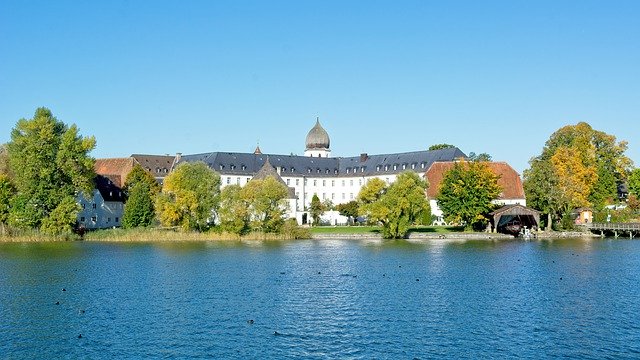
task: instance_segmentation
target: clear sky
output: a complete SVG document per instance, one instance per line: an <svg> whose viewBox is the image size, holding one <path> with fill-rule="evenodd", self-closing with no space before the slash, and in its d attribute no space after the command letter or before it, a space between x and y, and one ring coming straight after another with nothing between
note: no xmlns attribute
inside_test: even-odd
<svg viewBox="0 0 640 360"><path fill-rule="evenodd" d="M4 1L0 1L0 143L9 141L11 129L19 118L30 118L38 106L48 106L61 121L78 124L83 134L97 137L96 157L118 157L138 153L165 154L222 151L251 152L258 141L264 153L303 154L305 136L318 117L331 136L333 156L347 156L420 150L437 143L452 143L465 152L486 152L521 171L528 167L528 160L539 153L548 136L562 126L583 121L629 142L628 156L640 164L640 1L324 1L31 1Z"/></svg>

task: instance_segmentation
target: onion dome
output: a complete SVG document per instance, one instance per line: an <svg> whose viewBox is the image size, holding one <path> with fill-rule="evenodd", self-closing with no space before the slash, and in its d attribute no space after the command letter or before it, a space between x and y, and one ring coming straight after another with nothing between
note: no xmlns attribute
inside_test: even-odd
<svg viewBox="0 0 640 360"><path fill-rule="evenodd" d="M325 129L321 126L318 118L315 126L310 130L306 138L306 150L315 149L330 149L330 141L329 136Z"/></svg>

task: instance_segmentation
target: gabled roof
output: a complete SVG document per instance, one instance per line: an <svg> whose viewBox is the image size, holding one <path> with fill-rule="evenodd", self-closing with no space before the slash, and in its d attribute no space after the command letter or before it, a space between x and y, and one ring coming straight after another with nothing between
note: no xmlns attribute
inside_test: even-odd
<svg viewBox="0 0 640 360"><path fill-rule="evenodd" d="M523 185L519 175L510 165L505 162L486 162L487 166L491 169L494 174L499 176L498 185L502 188L502 192L498 198L502 200L513 199L525 199L525 195ZM456 162L450 161L445 162L434 162L425 173L427 179L429 183L429 187L427 191L428 198L435 199L440 191L440 187L447 171L451 170Z"/></svg>
<svg viewBox="0 0 640 360"><path fill-rule="evenodd" d="M500 216L507 215L526 215L539 216L541 213L535 209L529 208L519 204L513 204L509 205L506 205L488 214L492 216L498 215Z"/></svg>
<svg viewBox="0 0 640 360"><path fill-rule="evenodd" d="M295 198L295 189L288 186L282 178L270 163L268 157L266 161L258 172L253 176L252 180L264 180L269 177L272 177L287 188L289 197L291 199Z"/></svg>
<svg viewBox="0 0 640 360"><path fill-rule="evenodd" d="M122 191L121 187L117 186L111 179L111 177L97 175L95 179L96 187L100 193L104 201L119 202L124 202L125 198L124 192Z"/></svg>
<svg viewBox="0 0 640 360"><path fill-rule="evenodd" d="M134 166L134 159L129 157L130 158L112 158L96 159L94 166L95 174L107 177L117 186L120 187L124 186L124 182L127 176Z"/></svg>
<svg viewBox="0 0 640 360"><path fill-rule="evenodd" d="M176 156L166 155L156 155L136 154L132 154L131 157L146 170L150 172L153 176L158 177L163 177L167 176L169 172L171 172L175 164L176 160Z"/></svg>

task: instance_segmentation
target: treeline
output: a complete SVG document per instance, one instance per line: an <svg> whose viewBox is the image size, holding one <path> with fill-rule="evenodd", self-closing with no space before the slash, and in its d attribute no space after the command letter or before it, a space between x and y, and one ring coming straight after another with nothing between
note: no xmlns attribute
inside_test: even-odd
<svg viewBox="0 0 640 360"><path fill-rule="evenodd" d="M0 222L3 235L8 228L23 230L36 230L48 235L68 235L78 228L77 216L81 208L77 201L78 196L92 197L95 184L94 160L89 154L95 147L95 137L81 137L75 125L69 126L56 119L47 108L38 108L32 119L20 119L12 131L10 142L0 148ZM291 237L308 237L308 233L298 229L296 221L285 221L288 191L285 185L270 177L263 180L252 180L244 188L229 186L220 192L220 176L203 163L183 163L166 177L163 186L159 185L150 173L137 164L128 175L123 189L127 199L122 220L123 228L159 226L202 232L211 230L242 235L252 232L275 233L285 233Z"/></svg>

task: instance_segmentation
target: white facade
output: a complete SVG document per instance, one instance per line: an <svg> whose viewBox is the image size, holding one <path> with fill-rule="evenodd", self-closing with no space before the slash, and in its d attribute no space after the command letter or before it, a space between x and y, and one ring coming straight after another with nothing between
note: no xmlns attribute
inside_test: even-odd
<svg viewBox="0 0 640 360"><path fill-rule="evenodd" d="M89 199L85 199L83 195L78 196L78 202L82 208L77 218L78 220L78 224L86 229L92 230L95 229L103 229L116 227L120 227L124 208L122 201L105 201L99 190L95 189L93 192L93 196Z"/></svg>

